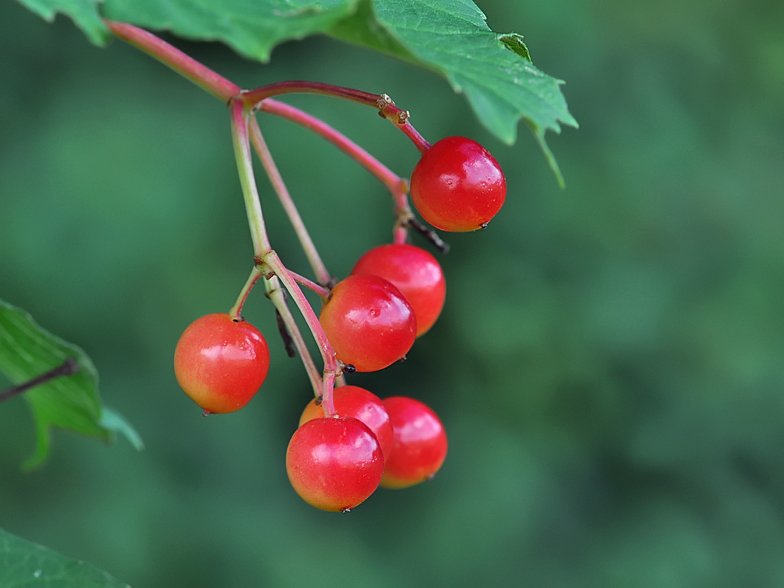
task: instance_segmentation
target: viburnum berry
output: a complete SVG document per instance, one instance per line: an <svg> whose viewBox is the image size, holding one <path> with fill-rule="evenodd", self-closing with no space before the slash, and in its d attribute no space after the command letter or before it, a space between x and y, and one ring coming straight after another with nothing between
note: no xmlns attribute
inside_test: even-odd
<svg viewBox="0 0 784 588"><path fill-rule="evenodd" d="M490 153L476 141L462 137L447 137L437 142L425 151L412 173L410 187L412 201L418 211L426 221L435 227L446 231L463 232L484 228L500 209L505 201L506 181L500 166Z"/></svg>
<svg viewBox="0 0 784 588"><path fill-rule="evenodd" d="M402 244L387 244L376 247L367 252L358 260L351 273L352 275L365 274L375 275L386 279L399 289L413 308L417 323L417 337L428 331L437 319L443 307L446 293L446 285L443 273L439 263L430 253L416 246Z"/></svg>
<svg viewBox="0 0 784 588"><path fill-rule="evenodd" d="M387 488L404 488L433 477L440 468L446 456L447 450L447 438L442 423L433 410L418 400L401 396L385 398L383 403L391 419L394 433L394 446L387 462L380 485Z"/></svg>
<svg viewBox="0 0 784 588"><path fill-rule="evenodd" d="M316 418L306 422L296 430L289 443L286 456L286 468L292 487L305 501L317 508L327 511L345 511L353 508L368 498L378 487L384 468L384 458L380 444L369 428L358 419L352 418Z"/></svg>
<svg viewBox="0 0 784 588"><path fill-rule="evenodd" d="M346 385L334 389L333 398L335 411L338 416L356 418L366 425L376 437L380 444L385 461L391 453L393 446L393 429L390 418L381 400L375 394L359 386ZM313 399L305 408L300 419L300 426L313 419L325 417L323 408Z"/></svg>
<svg viewBox="0 0 784 588"><path fill-rule="evenodd" d="M252 325L242 320L234 320L227 314L216 313L199 318L184 331L176 347L174 359L175 375L182 389L201 407L209 413L228 413L238 410L247 404L260 388L268 373L270 361L268 346L262 334Z"/></svg>
<svg viewBox="0 0 784 588"><path fill-rule="evenodd" d="M339 360L352 365L360 372L368 372L383 369L406 355L416 339L417 325L415 313L403 294L390 282L377 276L367 275L353 275L339 282L333 289L329 298L322 308L319 319L323 329Z"/></svg>

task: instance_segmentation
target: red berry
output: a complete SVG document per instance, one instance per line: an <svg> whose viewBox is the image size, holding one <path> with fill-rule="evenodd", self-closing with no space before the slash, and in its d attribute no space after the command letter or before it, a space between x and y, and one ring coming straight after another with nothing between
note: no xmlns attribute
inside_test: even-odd
<svg viewBox="0 0 784 588"><path fill-rule="evenodd" d="M410 304L395 286L383 278L369 275L353 275L343 280L334 287L330 297L321 310L320 322L339 360L352 365L360 372L376 371L386 367L405 356L412 346L416 337L416 318Z"/></svg>
<svg viewBox="0 0 784 588"><path fill-rule="evenodd" d="M417 337L429 330L438 317L443 307L446 291L445 279L439 263L429 252L409 244L387 244L372 249L362 256L351 271L352 275L369 274L384 278L396 286L409 302L413 308L417 323Z"/></svg>
<svg viewBox="0 0 784 588"><path fill-rule="evenodd" d="M477 142L463 137L447 137L433 144L422 156L412 173L410 187L413 203L424 219L434 227L447 231L463 232L476 230L485 226L503 206L506 193L506 181L500 166L488 151Z"/></svg>
<svg viewBox="0 0 784 588"><path fill-rule="evenodd" d="M392 421L394 432L394 447L385 467L381 485L387 488L402 488L416 484L435 475L441 466L447 454L447 437L441 422L433 411L423 403L411 398L399 396L384 399L383 403Z"/></svg>
<svg viewBox="0 0 784 588"><path fill-rule="evenodd" d="M356 418L366 425L379 441L385 460L392 451L393 443L393 429L390 419L382 402L376 395L361 387L346 385L334 389L333 397L335 409L338 416ZM305 408L300 419L300 426L311 420L324 417L325 415L322 407L317 405L314 398Z"/></svg>
<svg viewBox="0 0 784 588"><path fill-rule="evenodd" d="M319 418L307 422L297 429L289 443L286 456L287 473L294 490L307 502L317 508L328 511L344 511L355 507L369 497L378 486L384 469L383 453L377 439L366 425L354 418Z"/></svg>
<svg viewBox="0 0 784 588"><path fill-rule="evenodd" d="M195 320L183 333L176 347L174 361L175 375L182 389L202 408L212 413L228 413L238 410L247 404L262 385L268 372L270 360L268 346L262 334L252 325L244 321L235 321L227 314L211 314Z"/></svg>

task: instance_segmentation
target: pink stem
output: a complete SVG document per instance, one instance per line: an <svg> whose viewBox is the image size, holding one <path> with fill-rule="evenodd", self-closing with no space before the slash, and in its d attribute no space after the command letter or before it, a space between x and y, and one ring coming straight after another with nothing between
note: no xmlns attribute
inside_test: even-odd
<svg viewBox="0 0 784 588"><path fill-rule="evenodd" d="M248 296L258 280L263 276L255 265L235 304L230 310L229 313L230 317L236 321L241 318L241 312L245 302L246 302Z"/></svg>
<svg viewBox="0 0 784 588"><path fill-rule="evenodd" d="M265 281L265 285L268 297L276 308L280 315L304 366L316 396L321 396L323 386L320 372L316 367L309 350L296 321L286 301L286 290L281 287L280 281L275 275Z"/></svg>
<svg viewBox="0 0 784 588"><path fill-rule="evenodd" d="M324 285L329 284L332 278L325 266L293 201L260 130L258 122L254 116L251 120L250 132L252 141L273 188L277 195L291 223L314 272L318 281Z"/></svg>
<svg viewBox="0 0 784 588"><path fill-rule="evenodd" d="M408 182L393 172L364 149L328 124L313 116L294 107L273 99L265 99L261 104L260 109L265 112L276 115L296 123L314 132L343 151L364 167L385 185L392 195L395 204L398 220L394 232L394 243L403 243L407 242L407 233L406 222L414 216L408 200Z"/></svg>
<svg viewBox="0 0 784 588"><path fill-rule="evenodd" d="M317 294L323 299L327 299L330 295L331 291L327 288L316 283L301 275L290 270L288 270L289 273L295 281L301 284Z"/></svg>
<svg viewBox="0 0 784 588"><path fill-rule="evenodd" d="M335 377L339 370L338 363L333 349L315 313L298 285L275 252L271 250L256 261L266 266L278 277L290 294L312 333L322 356L324 367L323 387L322 396L325 413L329 416L334 416L334 407L332 392Z"/></svg>
<svg viewBox="0 0 784 588"><path fill-rule="evenodd" d="M422 154L432 146L409 122L410 115L408 111L404 111L395 106L393 101L385 94L374 94L358 90L316 82L300 81L285 81L264 86L251 90L245 90L241 92L240 97L248 107L263 109L263 101L271 97L291 93L304 93L334 96L377 108L381 116L391 122L411 140Z"/></svg>
<svg viewBox="0 0 784 588"><path fill-rule="evenodd" d="M241 92L241 88L154 35L144 30L129 24L108 20L103 21L114 35L145 52L163 63L208 92L220 99L225 103Z"/></svg>
<svg viewBox="0 0 784 588"><path fill-rule="evenodd" d="M261 103L260 110L292 121L314 132L329 141L349 155L379 179L392 193L401 192L407 193L407 182L393 172L365 150L329 125L317 118L297 108L272 99L268 99Z"/></svg>

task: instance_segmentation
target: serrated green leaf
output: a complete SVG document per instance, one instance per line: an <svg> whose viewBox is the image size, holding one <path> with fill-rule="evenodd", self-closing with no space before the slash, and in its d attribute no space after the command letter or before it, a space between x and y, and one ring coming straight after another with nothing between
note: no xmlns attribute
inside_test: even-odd
<svg viewBox="0 0 784 588"><path fill-rule="evenodd" d="M196 4L189 0L170 0L164 3L157 0L112 0L104 4L103 12L107 18L122 21L157 30L168 30L179 36L192 39L223 41L240 54L252 59L267 62L274 47L283 41L302 38L327 31L339 21L352 14L356 7L356 0L321 0L317 2L302 0L258 0L250 3L245 0L218 0Z"/></svg>
<svg viewBox="0 0 784 588"><path fill-rule="evenodd" d="M456 92L464 93L481 122L500 139L510 144L516 140L518 122L523 118L533 131L558 179L563 183L555 161L545 142L546 130L560 131L560 124L578 126L568 109L560 88L560 81L541 72L532 65L528 49L518 33L496 33L489 28L481 10L470 0L322 0L315 2L300 0L216 0L196 4L190 0L105 0L103 11L106 17L157 30L167 30L177 35L193 39L223 41L245 57L267 62L273 48L280 42L325 32L339 39L395 56L444 75ZM89 9L93 10L91 23L98 18L97 6L90 0L21 0L43 16L57 10L68 12L84 29Z"/></svg>
<svg viewBox="0 0 784 588"><path fill-rule="evenodd" d="M109 31L100 18L98 7L100 0L17 0L23 5L49 22L53 21L57 13L61 13L71 18L84 32L91 41L98 45L105 45L111 35Z"/></svg>
<svg viewBox="0 0 784 588"><path fill-rule="evenodd" d="M544 136L547 129L560 132L560 123L578 126L569 112L560 87L561 82L539 71L530 63L530 55L519 34L496 34L487 26L484 15L471 0L443 0L437 3L424 0L376 0L373 5L377 20L412 53L421 64L436 69L448 79L455 91L464 93L482 123L499 138L510 144L515 141L517 122L522 118L531 127L560 183L562 179L554 159L545 142Z"/></svg>
<svg viewBox="0 0 784 588"><path fill-rule="evenodd" d="M25 392L24 397L31 409L35 420L37 444L34 455L22 466L29 469L39 466L49 454L51 427L59 427L107 441L111 440L113 431L123 432L136 447L136 433L128 426L124 426L111 414L105 422L98 392L98 374L91 360L80 348L53 335L38 325L27 312L0 300L0 370L15 384L25 382L60 365L68 358L74 358L80 368L76 373L49 381Z"/></svg>
<svg viewBox="0 0 784 588"><path fill-rule="evenodd" d="M130 588L128 584L118 581L107 573L81 561L68 558L44 547L15 536L0 529L0 587L5 588Z"/></svg>

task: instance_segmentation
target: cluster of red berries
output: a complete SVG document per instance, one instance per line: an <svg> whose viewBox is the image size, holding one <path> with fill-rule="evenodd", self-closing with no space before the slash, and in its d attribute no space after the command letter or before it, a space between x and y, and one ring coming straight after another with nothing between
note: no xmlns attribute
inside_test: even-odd
<svg viewBox="0 0 784 588"><path fill-rule="evenodd" d="M404 488L432 477L442 465L447 451L447 439L441 421L429 407L414 399L397 395L383 400L361 387L345 385L333 389L334 416L328 418L318 396L306 407L287 449L286 464L291 485L304 500L321 510L347 511L367 499L377 487ZM378 371L405 357L417 338L432 328L444 305L446 286L439 262L425 250L406 243L394 243L373 248L359 259L349 277L337 283L326 297L318 321L345 373ZM208 413L227 413L243 407L262 385L269 367L268 345L259 331L240 318L224 314L213 314L198 319L185 330L177 346L174 359L176 377L187 394ZM496 160L478 143L461 137L448 137L427 148L412 174L410 187L413 203L424 219L437 228L449 231L469 231L483 228L503 205L506 189L504 176Z"/></svg>

